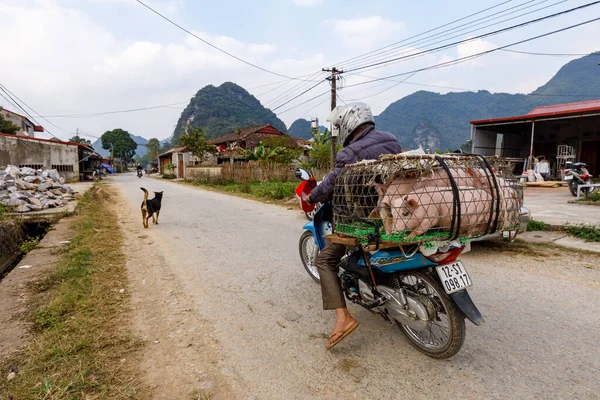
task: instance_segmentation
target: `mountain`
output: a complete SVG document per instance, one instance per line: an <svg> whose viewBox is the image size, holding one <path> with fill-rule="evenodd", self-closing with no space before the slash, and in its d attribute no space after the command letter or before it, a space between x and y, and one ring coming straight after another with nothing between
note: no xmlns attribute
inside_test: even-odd
<svg viewBox="0 0 600 400"><path fill-rule="evenodd" d="M197 92L180 116L173 134L173 142L176 143L183 130L188 123L193 127L201 127L205 129L208 138L214 138L231 132L241 127L269 123L282 132L287 132L285 124L271 111L262 106L260 102L243 88L231 82L226 82L218 86L208 85Z"/></svg>
<svg viewBox="0 0 600 400"><path fill-rule="evenodd" d="M307 140L311 138L311 121L304 119L300 118L293 122L288 129L288 133L292 136L303 139ZM324 132L326 128L325 126L319 125L319 131Z"/></svg>
<svg viewBox="0 0 600 400"><path fill-rule="evenodd" d="M444 150L456 150L470 138L470 121L473 120L526 114L537 106L587 100L600 97L600 68L598 64L600 57L600 51L572 61L563 66L549 82L527 95L522 94L492 93L486 91L439 94L427 91L419 91L390 104L381 114L375 117L377 128L394 134L404 148L411 149L419 147Z"/></svg>
<svg viewBox="0 0 600 400"><path fill-rule="evenodd" d="M140 136L134 135L130 133L130 137L138 144L136 151L136 155L141 157L147 153L147 148L145 145L147 144L148 140ZM106 150L102 148L101 138L99 138L94 142L93 141L92 146L96 152L100 154L103 157L110 157L110 150Z"/></svg>

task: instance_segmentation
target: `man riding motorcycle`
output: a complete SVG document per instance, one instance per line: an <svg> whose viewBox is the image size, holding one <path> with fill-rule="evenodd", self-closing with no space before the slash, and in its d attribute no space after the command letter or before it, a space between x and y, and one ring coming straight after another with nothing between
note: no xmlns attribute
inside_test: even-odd
<svg viewBox="0 0 600 400"><path fill-rule="evenodd" d="M311 203L319 202L324 203L332 200L335 180L345 165L368 159L375 159L382 154L396 154L402 151L399 142L391 133L376 130L373 115L369 106L363 103L350 103L344 106L336 107L327 118L339 131L339 140L344 148L337 154L335 169L325 177L320 185L315 188L305 200ZM324 310L336 310L336 323L325 349L330 349L342 340L359 325L346 308L345 300L338 275L340 259L346 254L346 246L330 242L318 255L315 264L319 272Z"/></svg>

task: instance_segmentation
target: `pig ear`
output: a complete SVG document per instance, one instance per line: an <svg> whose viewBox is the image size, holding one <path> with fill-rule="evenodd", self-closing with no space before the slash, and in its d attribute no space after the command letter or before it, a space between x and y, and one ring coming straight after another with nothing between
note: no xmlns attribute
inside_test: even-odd
<svg viewBox="0 0 600 400"><path fill-rule="evenodd" d="M378 209L373 209L369 215L368 218L371 219L379 219L381 218L379 213Z"/></svg>
<svg viewBox="0 0 600 400"><path fill-rule="evenodd" d="M416 200L414 199L409 199L405 201L405 204L409 207L414 209L417 208L418 204Z"/></svg>

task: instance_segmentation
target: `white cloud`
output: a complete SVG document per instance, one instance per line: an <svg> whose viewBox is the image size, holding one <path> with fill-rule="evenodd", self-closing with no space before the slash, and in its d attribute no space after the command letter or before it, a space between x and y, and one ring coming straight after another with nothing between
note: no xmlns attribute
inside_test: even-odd
<svg viewBox="0 0 600 400"><path fill-rule="evenodd" d="M293 0L293 3L298 6L305 7L312 7L316 5L322 4L325 1L323 0Z"/></svg>
<svg viewBox="0 0 600 400"><path fill-rule="evenodd" d="M136 108L187 101L201 88L208 84L220 85L223 81L232 81L246 87L252 87L282 79L257 70L230 57L189 36L166 43L117 37L84 13L61 2L43 1L31 7L16 2L0 7L0 37L20 38L3 42L3 52L10 55L10 62L0 62L0 75L4 84L43 115L74 114ZM156 110L83 119L51 119L70 133L77 127L97 135L118 126L143 136L164 138L170 135L182 109L162 108ZM245 42L231 37L197 31L198 36L244 59L270 70L292 76L302 75L320 69L325 60L321 53L295 59L277 59L277 48L274 44ZM67 135L48 125L53 134Z"/></svg>
<svg viewBox="0 0 600 400"><path fill-rule="evenodd" d="M370 16L368 17L361 17L352 19L328 21L328 23L333 23L334 30L338 35L345 46L349 48L364 50L378 46L387 45L390 38L397 36L403 29L402 23L386 19L381 16Z"/></svg>
<svg viewBox="0 0 600 400"><path fill-rule="evenodd" d="M483 39L476 39L463 43L459 44L457 47L457 52L458 58L463 58L499 47L491 42L487 41ZM473 66L483 66L484 62L479 58L475 58L475 59L467 63Z"/></svg>

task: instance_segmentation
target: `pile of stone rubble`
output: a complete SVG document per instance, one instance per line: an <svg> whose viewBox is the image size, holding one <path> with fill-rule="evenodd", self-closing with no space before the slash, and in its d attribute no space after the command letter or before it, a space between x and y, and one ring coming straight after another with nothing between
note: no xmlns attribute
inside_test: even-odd
<svg viewBox="0 0 600 400"><path fill-rule="evenodd" d="M25 212L65 206L69 200L75 200L74 192L70 186L64 184L64 180L55 169L43 170L37 170L26 167L20 168L10 165L4 171L0 171L0 204L11 207L16 212Z"/></svg>

